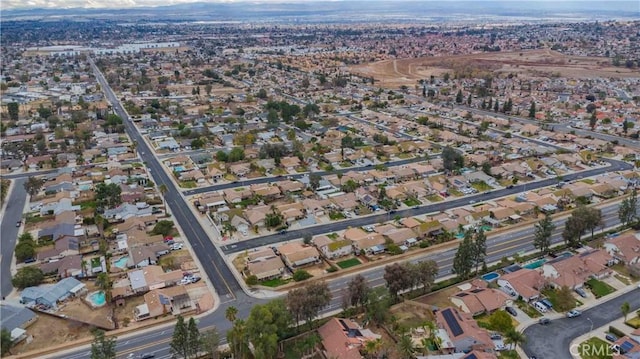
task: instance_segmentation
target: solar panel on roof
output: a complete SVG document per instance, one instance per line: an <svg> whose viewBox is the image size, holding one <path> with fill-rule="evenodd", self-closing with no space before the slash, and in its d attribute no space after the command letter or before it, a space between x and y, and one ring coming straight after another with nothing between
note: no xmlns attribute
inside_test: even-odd
<svg viewBox="0 0 640 359"><path fill-rule="evenodd" d="M456 337L464 333L458 322L454 314L451 309L447 309L442 312L443 318L444 318L452 333Z"/></svg>
<svg viewBox="0 0 640 359"><path fill-rule="evenodd" d="M171 304L170 300L161 294L160 293L158 297L160 302L160 303L164 305L169 305Z"/></svg>
<svg viewBox="0 0 640 359"><path fill-rule="evenodd" d="M479 288L471 290L472 293L479 293L484 291L484 289L482 288Z"/></svg>
<svg viewBox="0 0 640 359"><path fill-rule="evenodd" d="M625 352L629 352L630 350L634 348L634 344L628 341L624 341L620 346L621 350Z"/></svg>
<svg viewBox="0 0 640 359"><path fill-rule="evenodd" d="M457 294L456 295L456 296L461 298L466 296L469 294L467 293L459 293Z"/></svg>

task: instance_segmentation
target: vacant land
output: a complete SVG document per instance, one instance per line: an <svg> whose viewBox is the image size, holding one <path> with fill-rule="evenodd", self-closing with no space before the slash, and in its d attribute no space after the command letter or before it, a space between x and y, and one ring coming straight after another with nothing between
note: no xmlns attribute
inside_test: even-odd
<svg viewBox="0 0 640 359"><path fill-rule="evenodd" d="M612 77L616 78L627 77L640 77L640 72L629 69L613 66L609 58L570 56L546 49L515 52L497 52L452 56L386 60L363 65L352 66L350 71L364 76L371 77L381 82L386 87L415 86L418 80L427 79L432 75L439 78L445 73L457 73L476 77L491 73L519 73L524 75L549 77L554 76L574 78Z"/></svg>

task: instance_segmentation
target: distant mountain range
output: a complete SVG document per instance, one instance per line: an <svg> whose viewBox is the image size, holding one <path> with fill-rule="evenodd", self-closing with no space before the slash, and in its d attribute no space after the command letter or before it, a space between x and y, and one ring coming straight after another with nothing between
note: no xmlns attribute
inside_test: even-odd
<svg viewBox="0 0 640 359"><path fill-rule="evenodd" d="M410 20L449 21L472 21L482 19L500 18L504 20L524 21L563 19L589 20L604 19L640 19L640 6L638 1L476 1L366 1L324 1L288 2L199 2L153 7L113 8L30 8L3 9L0 14L1 20L78 18L139 19L147 19L171 21L187 20L196 21L250 21L261 20L265 21L338 22ZM48 0L49 5L57 0ZM60 0L63 7L65 0Z"/></svg>

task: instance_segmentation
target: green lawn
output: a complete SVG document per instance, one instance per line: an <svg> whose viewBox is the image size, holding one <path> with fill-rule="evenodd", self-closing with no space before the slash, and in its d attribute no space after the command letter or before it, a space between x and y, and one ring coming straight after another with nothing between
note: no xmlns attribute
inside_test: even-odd
<svg viewBox="0 0 640 359"><path fill-rule="evenodd" d="M269 287L277 287L286 284L290 282L290 280L284 280L280 278L275 278L273 279L264 281L259 283L261 285Z"/></svg>
<svg viewBox="0 0 640 359"><path fill-rule="evenodd" d="M402 202L409 207L411 207L416 206L421 204L422 203L418 200L414 198L409 198Z"/></svg>
<svg viewBox="0 0 640 359"><path fill-rule="evenodd" d="M413 155L409 153L401 153L396 156L396 157L400 159L404 159L413 158Z"/></svg>
<svg viewBox="0 0 640 359"><path fill-rule="evenodd" d="M433 194L426 197L428 201L433 202L438 202L443 201L442 197L438 196L440 195Z"/></svg>
<svg viewBox="0 0 640 359"><path fill-rule="evenodd" d="M180 187L185 188L196 188L197 186L196 182L194 181L181 181L180 183Z"/></svg>
<svg viewBox="0 0 640 359"><path fill-rule="evenodd" d="M341 268L344 269L355 266L359 265L362 263L356 258L353 258L349 259L335 263Z"/></svg>
<svg viewBox="0 0 640 359"><path fill-rule="evenodd" d="M472 187L480 192L489 191L493 189L494 188L482 181L478 181L480 182L475 182L471 184Z"/></svg>
<svg viewBox="0 0 640 359"><path fill-rule="evenodd" d="M578 353L579 353L582 359L605 359L612 358L612 352L609 348L610 344L603 340L598 338L591 338L581 343L578 349Z"/></svg>
<svg viewBox="0 0 640 359"><path fill-rule="evenodd" d="M516 301L516 305L531 318L537 318L542 316L542 314L536 310L534 308L523 301Z"/></svg>
<svg viewBox="0 0 640 359"><path fill-rule="evenodd" d="M628 319L625 323L635 329L640 328L640 316L636 316L636 317Z"/></svg>
<svg viewBox="0 0 640 359"><path fill-rule="evenodd" d="M331 211L330 213L329 211L329 218L332 220L339 220L344 219L346 218L342 212L335 211Z"/></svg>
<svg viewBox="0 0 640 359"><path fill-rule="evenodd" d="M451 188L447 191L449 191L449 194L453 196L460 197L464 195L463 193L455 189Z"/></svg>
<svg viewBox="0 0 640 359"><path fill-rule="evenodd" d="M600 298L611 293L615 292L615 289L609 285L601 281L591 278L593 279L591 279L585 283L590 289L592 291L596 298Z"/></svg>

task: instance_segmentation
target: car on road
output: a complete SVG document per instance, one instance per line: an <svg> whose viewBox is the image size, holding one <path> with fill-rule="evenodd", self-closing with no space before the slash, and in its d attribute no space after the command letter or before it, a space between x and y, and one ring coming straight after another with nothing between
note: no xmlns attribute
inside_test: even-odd
<svg viewBox="0 0 640 359"><path fill-rule="evenodd" d="M572 318L580 316L582 314L581 311L575 309L570 311L566 313L567 318Z"/></svg>
<svg viewBox="0 0 640 359"><path fill-rule="evenodd" d="M512 183L511 185L507 185L506 188L509 189L514 188L514 186Z"/></svg>
<svg viewBox="0 0 640 359"><path fill-rule="evenodd" d="M285 229L280 230L278 233L280 234L284 234L288 231Z"/></svg>
<svg viewBox="0 0 640 359"><path fill-rule="evenodd" d="M22 223L20 222L22 221L17 221L16 226L16 227L20 227Z"/></svg>
<svg viewBox="0 0 640 359"><path fill-rule="evenodd" d="M541 325L546 325L550 324L550 319L546 318L542 317L544 318L540 318L538 322Z"/></svg>
<svg viewBox="0 0 640 359"><path fill-rule="evenodd" d="M516 315L517 317L517 311L512 307L508 306L504 308L506 309L505 310L510 314L515 317Z"/></svg>
<svg viewBox="0 0 640 359"><path fill-rule="evenodd" d="M149 353L145 353L140 356L140 359L150 359L155 358L155 354Z"/></svg>

